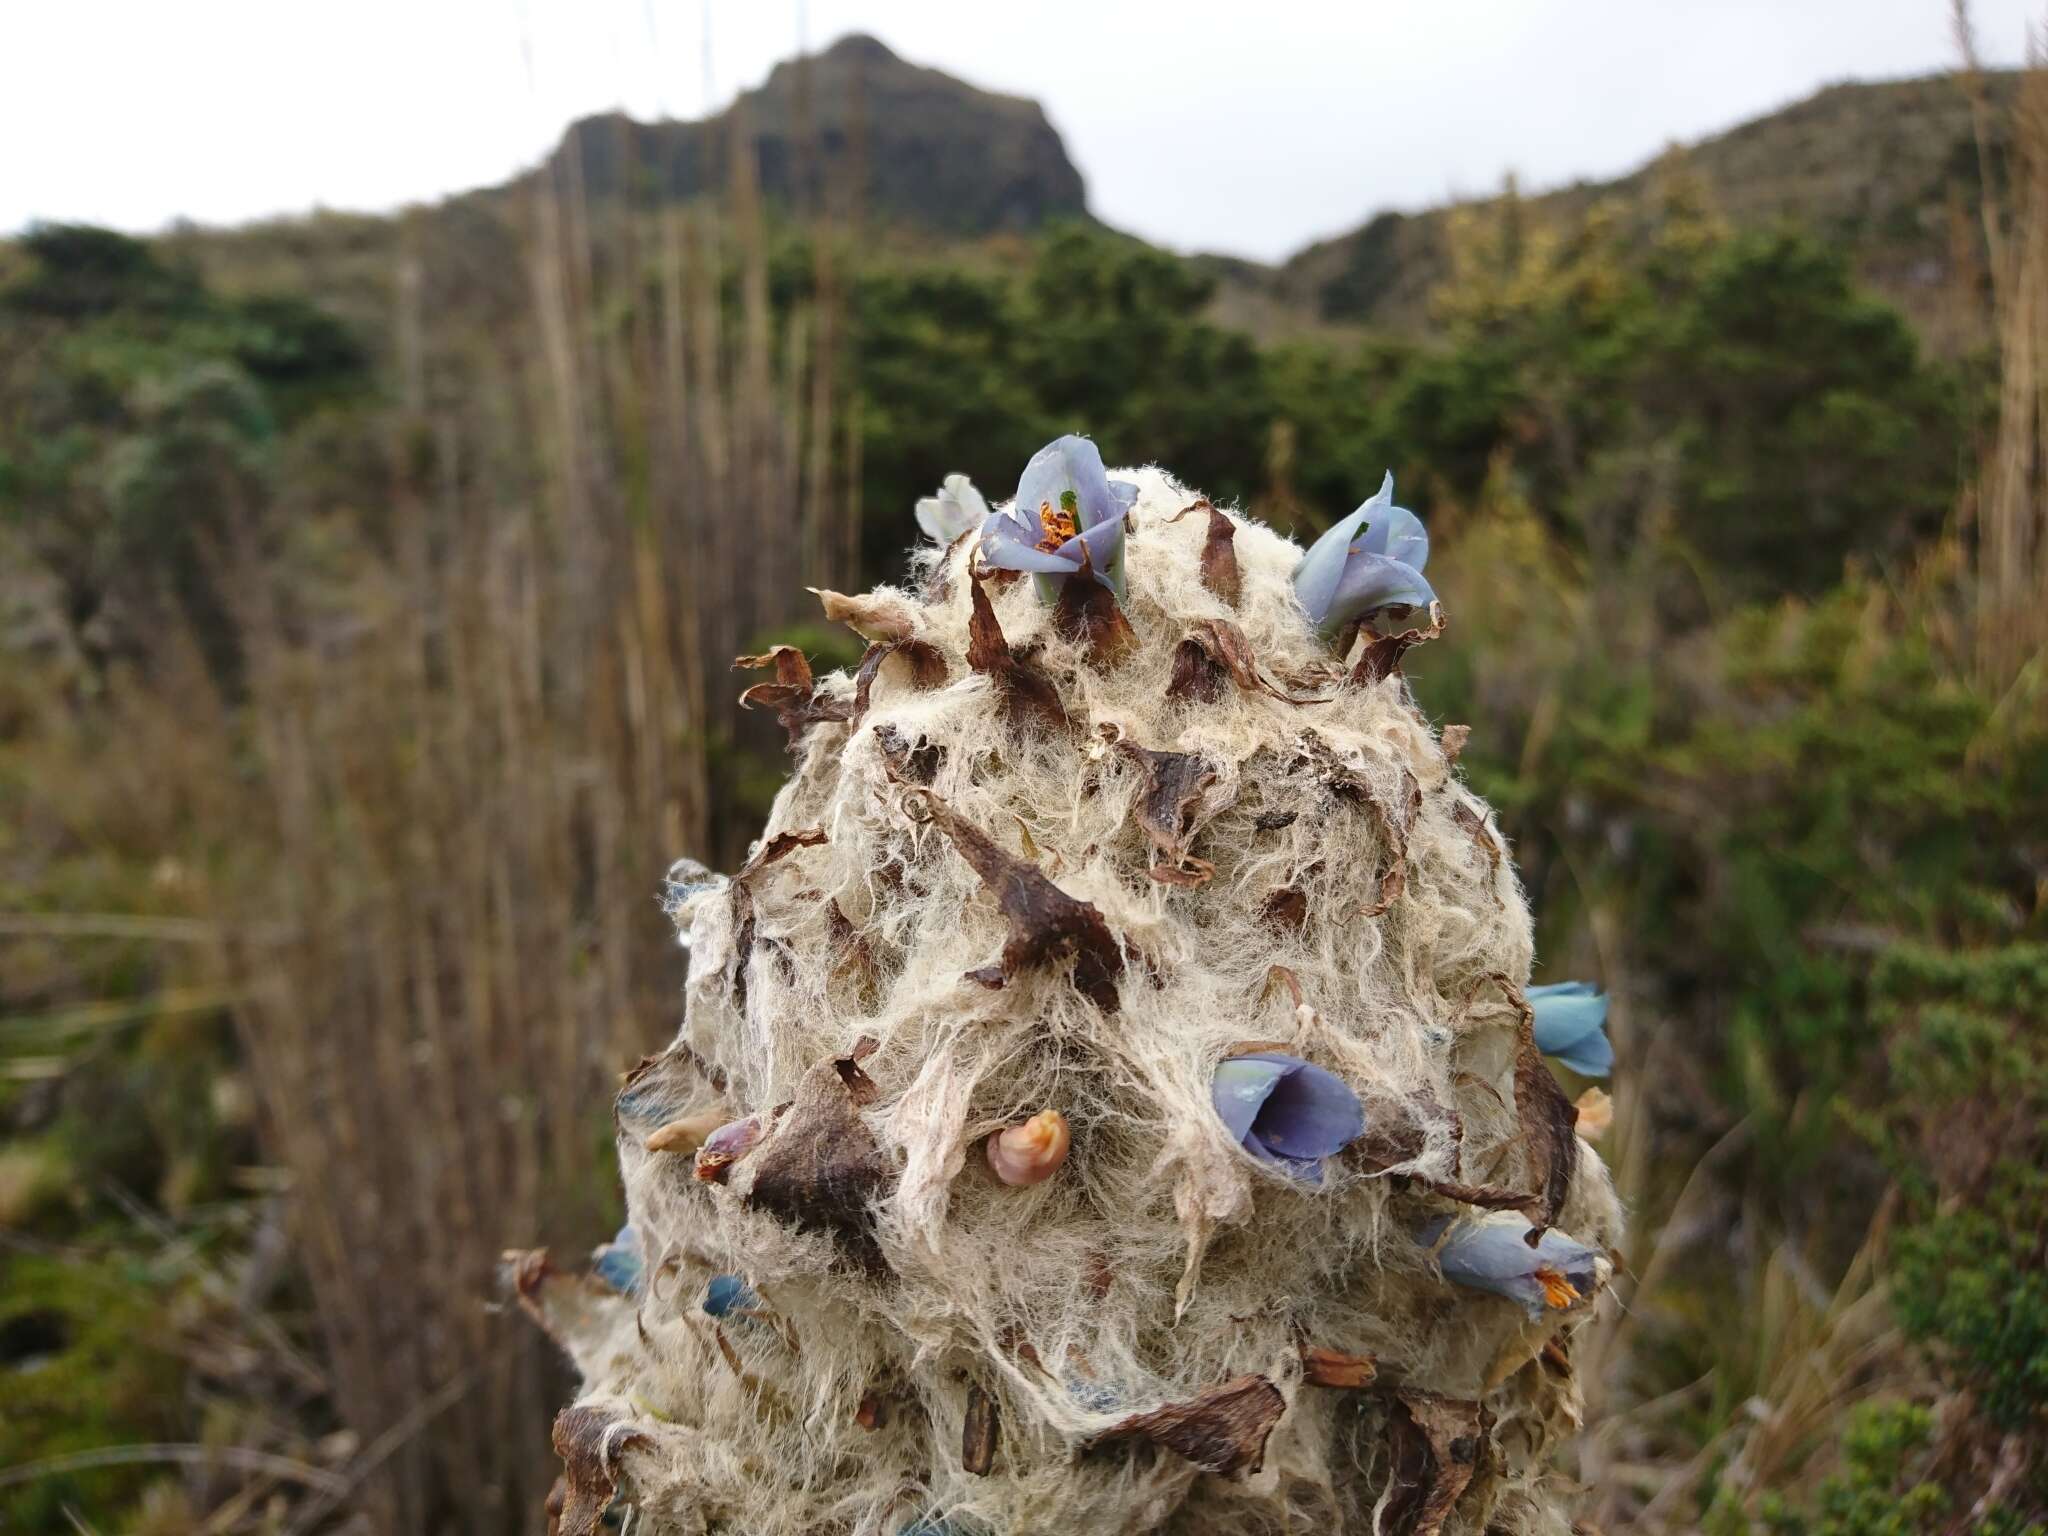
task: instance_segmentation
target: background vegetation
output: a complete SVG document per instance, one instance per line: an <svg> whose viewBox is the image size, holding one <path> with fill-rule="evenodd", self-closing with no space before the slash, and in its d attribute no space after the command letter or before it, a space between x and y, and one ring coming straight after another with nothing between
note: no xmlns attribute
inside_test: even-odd
<svg viewBox="0 0 2048 1536"><path fill-rule="evenodd" d="M1615 1122L1602 1145L1636 1214L1619 1300L1577 1359L1598 1412L1571 1465L1590 1528L1855 1533L2037 1529L2048 1514L2048 671L2048 541L2041 433L2048 145L2037 81L1935 84L1993 149L1952 169L1974 212L1938 336L1873 294L1846 233L1727 205L1713 174L1678 156L1606 197L1491 201L1438 219L1425 325L1246 332L1225 322L1236 276L1011 198L971 241L905 235L915 180L872 178L851 129L804 175L800 97L658 160L661 141L590 129L530 182L386 222L341 218L153 242L47 227L0 253L0 1126L0 1524L15 1530L496 1532L533 1527L552 1471L544 1429L567 1384L493 1282L500 1248L596 1243L617 1219L607 1107L615 1074L671 1034L681 969L654 899L670 858L733 866L782 772L775 735L732 709L728 657L791 637L830 663L851 654L797 599L900 571L912 499L958 468L998 495L1035 445L1071 428L1307 535L1394 471L1431 528L1453 630L1409 664L1424 709L1474 727L1465 769L1502 812L1540 918L1545 977L1597 976L1616 996ZM1009 102L1030 165L1044 121Z"/></svg>

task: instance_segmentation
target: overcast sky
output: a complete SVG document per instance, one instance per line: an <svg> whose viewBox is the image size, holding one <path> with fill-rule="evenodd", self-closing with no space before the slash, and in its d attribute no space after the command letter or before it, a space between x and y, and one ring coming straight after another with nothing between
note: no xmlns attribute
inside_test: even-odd
<svg viewBox="0 0 2048 1536"><path fill-rule="evenodd" d="M1388 207L1415 207L1491 189L1511 169L1531 188L1631 169L1669 142L1716 131L1838 80L1929 73L1953 59L1945 0L1045 0L137 0L0 0L0 231L45 218L151 230L181 216L215 224L313 208L384 209L503 179L540 156L572 117L621 104L638 115L695 116L762 78L775 60L856 29L874 33L907 58L1043 103L1086 179L1093 211L1111 223L1173 246L1275 258ZM1975 0L1976 26L1987 58L2017 63L2041 0Z"/></svg>

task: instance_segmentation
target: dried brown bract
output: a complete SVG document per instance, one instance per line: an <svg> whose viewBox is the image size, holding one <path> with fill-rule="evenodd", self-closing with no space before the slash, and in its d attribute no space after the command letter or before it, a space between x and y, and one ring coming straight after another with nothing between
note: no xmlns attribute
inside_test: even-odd
<svg viewBox="0 0 2048 1536"><path fill-rule="evenodd" d="M1268 893L1261 904L1261 919L1270 926L1288 930L1298 931L1305 927L1308 911L1306 893L1296 886L1289 885L1276 888Z"/></svg>
<svg viewBox="0 0 2048 1536"><path fill-rule="evenodd" d="M1072 724L1055 686L1038 668L1013 653L1004 636L981 579L970 577L972 607L967 658L970 669L993 678L1006 716L1013 724L1025 719L1044 727L1067 730Z"/></svg>
<svg viewBox="0 0 2048 1536"><path fill-rule="evenodd" d="M1178 643L1174 653L1172 673L1167 691L1168 697L1178 701L1213 704L1221 700L1230 680L1229 669L1207 644L1192 635Z"/></svg>
<svg viewBox="0 0 2048 1536"><path fill-rule="evenodd" d="M1534 1011L1518 991L1501 978L1498 982L1520 1014L1514 1075L1516 1103L1532 1173L1539 1188L1538 1200L1524 1210L1533 1224L1527 1239L1532 1248L1555 1221L1569 1194L1578 1159L1579 1144L1576 1132L1577 1109L1548 1067L1534 1040Z"/></svg>
<svg viewBox="0 0 2048 1536"><path fill-rule="evenodd" d="M944 748L920 739L914 746L901 730L891 722L876 727L876 740L888 765L891 776L901 782L927 787L934 781L945 757Z"/></svg>
<svg viewBox="0 0 2048 1536"><path fill-rule="evenodd" d="M1255 1374L1242 1376L1208 1389L1183 1402L1173 1403L1123 1420L1091 1441L1090 1446L1136 1438L1168 1448L1205 1470L1233 1477L1260 1469L1267 1439L1285 1408L1284 1396L1267 1377Z"/></svg>
<svg viewBox="0 0 2048 1536"><path fill-rule="evenodd" d="M1174 523L1196 510L1207 513L1207 527L1200 557L1201 580L1204 587L1235 608L1242 596L1242 577L1235 550L1235 524L1228 514L1217 508L1206 498L1200 498L1167 521Z"/></svg>
<svg viewBox="0 0 2048 1536"><path fill-rule="evenodd" d="M1190 858L1190 843L1210 814L1203 798L1220 777L1215 766L1197 754L1153 751L1119 736L1111 742L1118 753L1141 770L1145 781L1132 809L1133 818L1161 856L1149 872L1154 881L1195 886L1206 882L1213 873L1213 864Z"/></svg>
<svg viewBox="0 0 2048 1536"><path fill-rule="evenodd" d="M774 1215L803 1230L827 1230L849 1242L865 1258L871 1256L871 1199L894 1177L894 1170L858 1111L875 1098L876 1086L858 1063L874 1050L874 1041L864 1038L851 1054L821 1062L806 1073L789 1108L752 1154L736 1185L744 1203Z"/></svg>
<svg viewBox="0 0 2048 1536"><path fill-rule="evenodd" d="M1139 643L1112 590L1095 579L1086 544L1081 545L1081 569L1063 581L1053 614L1053 628L1062 638L1081 646L1088 661L1099 667L1111 666L1125 657Z"/></svg>
<svg viewBox="0 0 2048 1536"><path fill-rule="evenodd" d="M985 834L934 796L925 796L931 817L994 895L1011 929L998 964L969 974L981 984L999 988L1020 971L1051 964L1069 955L1073 956L1073 986L1107 1014L1118 1009L1117 980L1123 966L1121 950L1097 907L1063 892L1032 865L1004 851Z"/></svg>
<svg viewBox="0 0 2048 1536"><path fill-rule="evenodd" d="M894 595L880 594L848 595L825 589L809 588L818 599L829 622L844 624L866 639L877 642L901 641L913 634L917 623L916 616L908 604Z"/></svg>

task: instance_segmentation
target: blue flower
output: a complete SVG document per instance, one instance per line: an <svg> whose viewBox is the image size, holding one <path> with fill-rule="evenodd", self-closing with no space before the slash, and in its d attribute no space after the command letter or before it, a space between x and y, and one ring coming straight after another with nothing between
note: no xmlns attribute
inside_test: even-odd
<svg viewBox="0 0 2048 1536"><path fill-rule="evenodd" d="M741 1277L733 1274L718 1274L710 1280L702 1305L703 1312L715 1318L723 1318L736 1311L752 1308L757 1304L757 1298Z"/></svg>
<svg viewBox="0 0 2048 1536"><path fill-rule="evenodd" d="M1227 1058L1217 1065L1212 1081L1212 1105L1231 1133L1252 1155L1312 1184L1322 1182L1321 1159L1334 1154L1364 1132L1365 1116L1356 1094L1334 1074L1303 1060L1277 1052L1259 1052Z"/></svg>
<svg viewBox="0 0 2048 1536"><path fill-rule="evenodd" d="M915 504L915 514L921 530L942 547L949 546L962 535L981 526L990 513L986 500L966 475L955 473L946 476L939 492L934 496L922 498Z"/></svg>
<svg viewBox="0 0 2048 1536"><path fill-rule="evenodd" d="M1521 1304L1532 1321L1540 1319L1547 1310L1563 1310L1593 1295L1605 1281L1602 1258L1596 1251L1551 1228L1532 1247L1527 1240L1533 1226L1524 1219L1507 1213L1477 1217L1441 1218L1417 1233L1417 1240L1427 1248L1442 1242L1436 1256L1443 1275L1454 1283L1499 1294Z"/></svg>
<svg viewBox="0 0 2048 1536"><path fill-rule="evenodd" d="M1526 988L1525 995L1534 1012L1534 1035L1537 1048L1581 1076L1606 1078L1612 1070L1614 1054L1604 1029L1608 1011L1608 998L1587 982L1567 982Z"/></svg>
<svg viewBox="0 0 2048 1536"><path fill-rule="evenodd" d="M1379 492L1323 534L1305 555L1293 578L1297 597L1319 631L1327 637L1347 624L1384 608L1426 606L1435 600L1435 593L1421 573L1428 557L1428 537L1419 519L1411 511L1392 505L1393 477L1388 473Z"/></svg>
<svg viewBox="0 0 2048 1536"><path fill-rule="evenodd" d="M1121 600L1124 594L1124 521L1139 492L1133 483L1108 479L1098 448L1088 439L1069 434L1039 450L1023 470L1015 500L1007 511L990 516L983 525L980 553L983 564L993 569L1033 572L1042 602L1054 603L1066 578L1086 568Z"/></svg>
<svg viewBox="0 0 2048 1536"><path fill-rule="evenodd" d="M630 1294L638 1288L645 1270L641 1237L630 1224L621 1227L611 1242L599 1248L594 1256L592 1273L612 1289L622 1294Z"/></svg>

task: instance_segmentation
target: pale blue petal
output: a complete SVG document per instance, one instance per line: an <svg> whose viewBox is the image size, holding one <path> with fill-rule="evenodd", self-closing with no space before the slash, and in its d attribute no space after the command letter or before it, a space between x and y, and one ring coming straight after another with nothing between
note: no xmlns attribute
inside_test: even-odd
<svg viewBox="0 0 2048 1536"><path fill-rule="evenodd" d="M980 526L990 513L985 499L967 476L955 473L945 477L941 490L934 496L921 499L916 504L917 521L925 533L940 545L949 545L962 535Z"/></svg>
<svg viewBox="0 0 2048 1536"><path fill-rule="evenodd" d="M1295 1061L1291 1069L1270 1091L1256 1119L1254 1129L1267 1148L1278 1157L1312 1160L1335 1154L1364 1131L1364 1112L1356 1095L1339 1077L1307 1061Z"/></svg>
<svg viewBox="0 0 2048 1536"><path fill-rule="evenodd" d="M989 516L990 508L984 496L966 475L956 473L945 476L942 495L950 498L958 508L968 528L977 527Z"/></svg>
<svg viewBox="0 0 2048 1536"><path fill-rule="evenodd" d="M1604 1033L1609 1000L1586 983L1563 983L1528 989L1525 994L1534 1014L1534 1038L1538 1049L1583 1076L1607 1076L1612 1070L1614 1052Z"/></svg>
<svg viewBox="0 0 2048 1536"><path fill-rule="evenodd" d="M1429 550L1428 536L1421 522L1409 509L1396 506L1386 506L1373 518L1371 527L1359 544L1365 552L1387 556L1420 572L1426 564Z"/></svg>
<svg viewBox="0 0 2048 1536"><path fill-rule="evenodd" d="M1436 1221L1417 1234L1424 1246L1433 1246L1449 1226L1451 1233L1436 1255L1444 1276L1455 1283L1505 1296L1521 1304L1532 1320L1540 1319L1549 1308L1545 1288L1535 1272L1542 1267L1564 1276L1583 1297L1592 1295L1598 1284L1598 1253L1555 1229L1548 1229L1533 1248L1526 1239L1532 1228L1524 1218L1508 1215Z"/></svg>
<svg viewBox="0 0 2048 1536"><path fill-rule="evenodd" d="M1041 550L1035 547L1042 535L1029 531L1016 511L989 518L984 525L979 549L982 562L990 568L1032 572L1069 574L1078 568L1078 558ZM1037 519L1033 514L1032 525L1037 527Z"/></svg>
<svg viewBox="0 0 2048 1536"><path fill-rule="evenodd" d="M1061 547L1064 554L1071 545L1086 544L1094 577L1114 592L1121 601L1123 594L1123 580L1125 517L1124 510L1120 509L1114 518L1098 523Z"/></svg>
<svg viewBox="0 0 2048 1536"><path fill-rule="evenodd" d="M1257 1113L1287 1069L1287 1059L1267 1056L1246 1056L1226 1059L1217 1065L1212 1080L1212 1104L1234 1140L1242 1142L1250 1132Z"/></svg>
<svg viewBox="0 0 2048 1536"><path fill-rule="evenodd" d="M1433 590L1421 574L1398 560L1363 552L1350 555L1322 624L1325 630L1390 607L1425 607L1436 598Z"/></svg>
<svg viewBox="0 0 2048 1536"><path fill-rule="evenodd" d="M643 1252L639 1234L630 1224L620 1228L611 1243L599 1249L594 1259L592 1272L610 1288L622 1294L629 1294L638 1288L644 1269Z"/></svg>
<svg viewBox="0 0 2048 1536"><path fill-rule="evenodd" d="M1531 986L1525 989L1525 997L1533 1003L1539 998L1558 997L1587 997L1597 995L1599 990L1596 984L1582 981L1569 981Z"/></svg>
<svg viewBox="0 0 2048 1536"><path fill-rule="evenodd" d="M953 530L951 514L953 509L940 497L926 497L918 500L914 508L916 520L922 532L940 546L949 545L959 533Z"/></svg>
<svg viewBox="0 0 2048 1536"><path fill-rule="evenodd" d="M1364 1112L1356 1095L1341 1079L1316 1065L1279 1052L1257 1052L1220 1061L1212 1079L1212 1103L1226 1127L1248 1152L1314 1185L1322 1182L1321 1159L1337 1152L1364 1131Z"/></svg>
<svg viewBox="0 0 2048 1536"><path fill-rule="evenodd" d="M1035 453L1020 477L1015 506L1018 511L1031 515L1047 504L1059 508L1067 492L1074 493L1077 529L1084 531L1114 516L1126 506L1112 490L1098 448L1088 439L1070 434L1054 441Z"/></svg>
<svg viewBox="0 0 2048 1536"><path fill-rule="evenodd" d="M1293 580L1297 597L1314 625L1324 628L1350 553L1350 546L1366 519L1366 508L1361 508L1334 525L1316 541L1297 568Z"/></svg>
<svg viewBox="0 0 2048 1536"><path fill-rule="evenodd" d="M1582 1077L1605 1078L1611 1074L1615 1059L1611 1043L1603 1032L1595 1031L1570 1048L1553 1053L1555 1060Z"/></svg>

